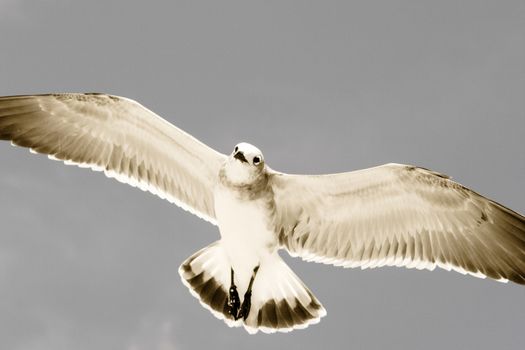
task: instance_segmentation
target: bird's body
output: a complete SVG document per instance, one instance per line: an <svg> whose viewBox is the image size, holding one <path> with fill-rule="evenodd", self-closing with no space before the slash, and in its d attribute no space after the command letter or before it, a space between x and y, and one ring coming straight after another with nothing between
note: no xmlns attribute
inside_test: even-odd
<svg viewBox="0 0 525 350"><path fill-rule="evenodd" d="M215 191L215 211L221 237L221 243L236 274L239 278L238 286L240 291L245 292L253 270L258 265L268 259L277 252L278 240L276 235L269 225L271 215L266 207L266 202L264 198L244 199L235 191L219 183Z"/></svg>
<svg viewBox="0 0 525 350"><path fill-rule="evenodd" d="M288 331L318 322L326 313L319 301L277 254L280 249L306 260L346 267L402 266L430 270L439 267L477 276L525 284L525 217L453 181L446 176L420 167L398 164L390 164L346 173L323 175L291 175L274 171L266 165L261 151L248 143L239 143L229 156L217 152L156 115L136 102L125 98L101 94L52 94L46 95L0 97L0 138L58 160L104 172L108 176L155 194L218 226L221 236L219 240L200 250L183 262L179 270L183 282L205 307L230 326L243 326L250 332Z"/></svg>

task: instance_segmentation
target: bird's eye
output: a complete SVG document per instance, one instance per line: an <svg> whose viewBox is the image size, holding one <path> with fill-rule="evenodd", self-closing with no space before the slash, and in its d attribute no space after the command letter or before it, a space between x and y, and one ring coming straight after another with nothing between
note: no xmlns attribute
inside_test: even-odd
<svg viewBox="0 0 525 350"><path fill-rule="evenodd" d="M238 151L238 147L237 145L234 149L234 153L236 153Z"/></svg>
<svg viewBox="0 0 525 350"><path fill-rule="evenodd" d="M261 161L260 157L257 156L253 158L253 163L254 165L258 165Z"/></svg>

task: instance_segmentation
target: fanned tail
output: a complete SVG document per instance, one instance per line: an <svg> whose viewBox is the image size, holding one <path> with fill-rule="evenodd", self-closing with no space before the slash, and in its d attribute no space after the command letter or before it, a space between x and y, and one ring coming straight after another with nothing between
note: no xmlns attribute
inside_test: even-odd
<svg viewBox="0 0 525 350"><path fill-rule="evenodd" d="M228 310L227 306L231 281L231 265L219 240L189 257L180 267L179 272L183 282L204 307L211 311L214 316L225 321L231 327L237 327L244 326L247 331L252 334L256 333L260 330L265 333L286 332L307 327L308 325L318 323L322 317L326 315L325 309L313 294L285 263L277 253L264 259L259 266L253 284L251 298L251 307L247 317L241 317L235 320ZM245 295L243 290L240 296Z"/></svg>

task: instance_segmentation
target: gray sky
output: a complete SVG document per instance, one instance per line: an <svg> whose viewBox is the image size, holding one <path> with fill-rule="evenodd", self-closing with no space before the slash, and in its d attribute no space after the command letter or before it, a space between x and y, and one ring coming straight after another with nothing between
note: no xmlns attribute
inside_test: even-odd
<svg viewBox="0 0 525 350"><path fill-rule="evenodd" d="M217 150L228 154L237 141L249 141L261 148L270 167L286 172L321 173L348 171L394 161L432 168L519 212L525 214L525 1L212 1L114 1L100 2L53 0L30 1L0 0L0 95L71 91L112 93L133 98ZM201 306L181 283L176 269L186 257L219 237L216 228L156 197L86 170L62 165L1 142L0 151L0 348L18 350L106 349L153 350L189 349L210 346L256 349L276 348L425 349L522 349L525 318L525 287L479 279L441 270L432 272L387 268L373 270L343 269L286 259L325 306L329 314L317 325L288 334L249 336L243 329L230 329Z"/></svg>

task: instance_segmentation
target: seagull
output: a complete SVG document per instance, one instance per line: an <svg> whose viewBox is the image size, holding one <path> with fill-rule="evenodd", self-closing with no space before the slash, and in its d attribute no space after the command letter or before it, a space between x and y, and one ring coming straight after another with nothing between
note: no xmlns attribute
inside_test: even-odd
<svg viewBox="0 0 525 350"><path fill-rule="evenodd" d="M261 151L249 143L239 142L228 156L217 152L131 99L98 93L67 93L0 97L0 138L63 162L104 172L106 176L150 192L217 226L220 232L220 239L195 253L181 264L179 271L182 281L206 309L231 327L243 327L250 333L286 332L319 322L326 312L321 303L277 253L282 249L305 260L345 267L370 268L392 266L432 270L438 267L478 277L525 284L525 217L451 180L448 176L420 167L393 163L351 172L323 175L293 175L275 171L268 166Z"/></svg>

